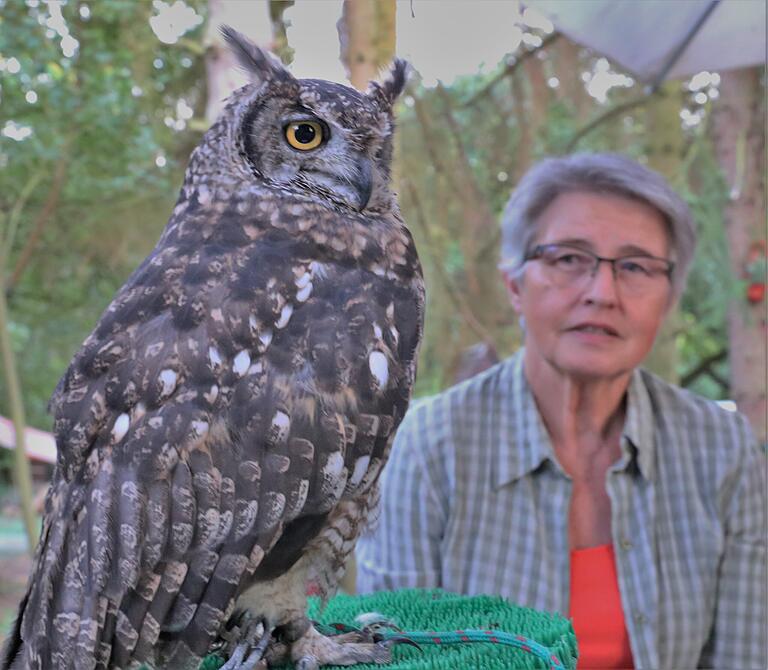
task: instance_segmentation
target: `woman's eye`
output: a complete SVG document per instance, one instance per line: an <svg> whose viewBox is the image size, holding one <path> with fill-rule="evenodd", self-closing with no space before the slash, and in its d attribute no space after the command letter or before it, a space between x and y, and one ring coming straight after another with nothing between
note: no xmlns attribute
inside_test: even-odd
<svg viewBox="0 0 768 670"><path fill-rule="evenodd" d="M556 257L556 263L564 266L569 265L579 265L585 263L585 257L581 255L577 254L564 254Z"/></svg>
<svg viewBox="0 0 768 670"><path fill-rule="evenodd" d="M317 148L322 142L324 138L323 126L319 123L314 121L301 121L288 124L285 128L285 138L289 145L295 149L303 151L307 151Z"/></svg>
<svg viewBox="0 0 768 670"><path fill-rule="evenodd" d="M640 263L632 261L623 261L619 267L620 271L625 272L631 274L649 274L648 270Z"/></svg>

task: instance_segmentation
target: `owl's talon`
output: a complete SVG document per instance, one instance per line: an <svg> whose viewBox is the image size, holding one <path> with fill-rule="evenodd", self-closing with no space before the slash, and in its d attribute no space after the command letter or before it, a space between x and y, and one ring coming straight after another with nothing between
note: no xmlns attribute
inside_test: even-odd
<svg viewBox="0 0 768 670"><path fill-rule="evenodd" d="M263 658L264 650L257 647L252 649L249 654L248 651L251 647L250 643L244 642L238 645L230 658L219 670L266 670L267 664Z"/></svg>
<svg viewBox="0 0 768 670"><path fill-rule="evenodd" d="M268 668L264 656L272 637L272 628L268 627L265 621L257 620L248 622L243 637L243 641L238 644L229 659L219 670L260 670Z"/></svg>
<svg viewBox="0 0 768 670"><path fill-rule="evenodd" d="M239 643L227 662L219 670L234 670L240 667L246 652L249 647L248 643Z"/></svg>
<svg viewBox="0 0 768 670"><path fill-rule="evenodd" d="M414 647L420 651L423 651L420 645L412 639L406 636L399 636L385 639L378 638L377 644L383 644L388 643L392 646L395 644L406 644L410 646Z"/></svg>

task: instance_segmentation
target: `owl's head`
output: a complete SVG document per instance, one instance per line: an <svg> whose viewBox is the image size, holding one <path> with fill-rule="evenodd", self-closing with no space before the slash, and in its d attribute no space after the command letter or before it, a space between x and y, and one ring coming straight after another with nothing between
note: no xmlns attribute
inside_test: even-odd
<svg viewBox="0 0 768 670"><path fill-rule="evenodd" d="M259 48L235 30L224 26L222 33L253 82L235 95L245 104L237 105L238 113L236 133L239 155L246 161L253 176L292 194L325 202L333 206L359 211L385 206L392 200L389 184L393 129L393 105L404 88L407 64L401 60L395 60L387 77L381 82L372 82L365 94L340 84L314 79L297 79L273 56Z"/></svg>

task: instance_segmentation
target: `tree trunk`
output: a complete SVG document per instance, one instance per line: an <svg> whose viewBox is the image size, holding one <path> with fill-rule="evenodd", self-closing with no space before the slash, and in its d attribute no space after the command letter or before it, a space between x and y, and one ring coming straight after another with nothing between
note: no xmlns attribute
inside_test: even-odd
<svg viewBox="0 0 768 670"><path fill-rule="evenodd" d="M541 129L545 124L551 100L551 91L547 85L542 61L537 55L525 60L523 66L528 82L527 99L529 103L527 118L530 127L529 131L535 146Z"/></svg>
<svg viewBox="0 0 768 670"><path fill-rule="evenodd" d="M765 175L765 93L761 80L763 69L756 66L722 73L719 99L713 108L712 135L716 154L725 178L731 189L730 202L725 206L724 219L732 268L735 276L749 283L765 283L765 214L766 210ZM731 396L740 411L747 415L759 439L764 443L768 440L766 392L766 345L768 339L765 296L751 303L744 292L730 302L728 313L729 352Z"/></svg>
<svg viewBox="0 0 768 670"><path fill-rule="evenodd" d="M647 108L647 126L648 138L647 153L650 167L661 174L674 185L683 153L684 141L679 115L681 105L680 82L669 82L664 85L660 96L653 98ZM674 308L667 317L659 332L654 348L644 364L652 371L672 383L677 383L679 379L677 368L678 359L675 338L679 325L678 311Z"/></svg>
<svg viewBox="0 0 768 670"><path fill-rule="evenodd" d="M379 70L389 64L394 57L395 47L396 6L394 0L344 0L342 16L337 25L340 42L341 59L346 68L349 79L353 86L359 90L365 90L369 82L377 77Z"/></svg>
<svg viewBox="0 0 768 670"><path fill-rule="evenodd" d="M590 102L581 76L582 70L580 58L581 48L578 44L563 36L558 42L554 49L554 59L555 69L559 83L560 96L573 107L575 118L582 123L586 120L590 107Z"/></svg>
<svg viewBox="0 0 768 670"><path fill-rule="evenodd" d="M530 167L533 159L534 149L534 139L533 130L529 122L530 116L526 114L526 102L523 78L521 73L515 73L510 80L514 110L519 136L518 144L516 148L514 169L511 173L511 184L517 184Z"/></svg>

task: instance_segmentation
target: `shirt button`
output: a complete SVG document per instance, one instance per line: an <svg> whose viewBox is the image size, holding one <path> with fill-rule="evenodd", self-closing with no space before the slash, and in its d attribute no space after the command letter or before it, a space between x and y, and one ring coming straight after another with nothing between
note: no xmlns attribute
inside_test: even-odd
<svg viewBox="0 0 768 670"><path fill-rule="evenodd" d="M647 620L646 616L642 613L639 612L635 613L634 618L637 624L641 625L645 624Z"/></svg>
<svg viewBox="0 0 768 670"><path fill-rule="evenodd" d="M626 537L622 537L620 541L620 548L624 551L629 551L633 546L633 542Z"/></svg>

